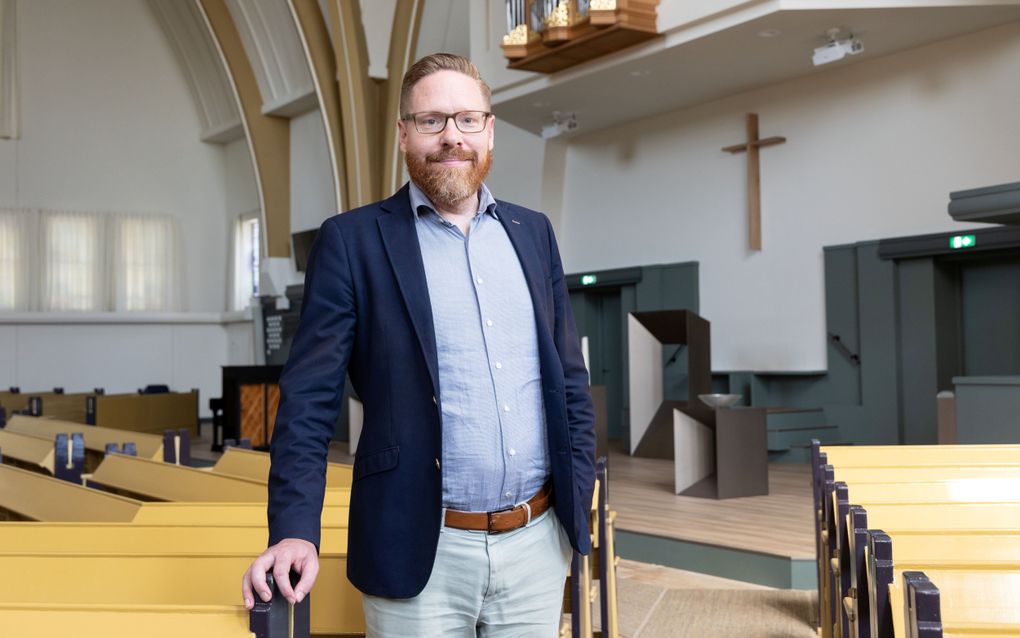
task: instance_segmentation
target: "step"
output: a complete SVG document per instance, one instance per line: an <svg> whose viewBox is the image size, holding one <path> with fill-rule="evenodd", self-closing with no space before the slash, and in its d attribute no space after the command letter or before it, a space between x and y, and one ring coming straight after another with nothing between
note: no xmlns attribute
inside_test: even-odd
<svg viewBox="0 0 1020 638"><path fill-rule="evenodd" d="M789 427L778 429L768 429L767 434L767 450L772 451L784 451L794 447L810 447L811 439L817 439L826 444L830 443L838 434L839 430L837 426L822 423L811 426L795 427Z"/></svg>
<svg viewBox="0 0 1020 638"><path fill-rule="evenodd" d="M793 427L806 427L824 425L826 421L824 410L820 408L783 408L766 408L766 415L768 429L785 429Z"/></svg>
<svg viewBox="0 0 1020 638"><path fill-rule="evenodd" d="M768 451L768 463L810 463L811 459L811 451L809 446L803 446L797 445L781 451ZM843 445L848 443L841 441L832 441L825 444L828 445Z"/></svg>

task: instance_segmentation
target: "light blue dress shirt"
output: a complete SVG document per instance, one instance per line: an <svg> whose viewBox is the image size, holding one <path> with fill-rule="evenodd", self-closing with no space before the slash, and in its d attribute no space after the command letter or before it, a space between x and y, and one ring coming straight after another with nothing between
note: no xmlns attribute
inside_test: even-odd
<svg viewBox="0 0 1020 638"><path fill-rule="evenodd" d="M484 183L479 192L479 207L466 237L456 225L441 218L426 195L411 181L409 191L426 275L436 337L442 423L442 478L444 507L464 511L492 511L507 508L530 499L547 480L550 470L535 317L530 293L516 252L499 218L496 202Z"/></svg>

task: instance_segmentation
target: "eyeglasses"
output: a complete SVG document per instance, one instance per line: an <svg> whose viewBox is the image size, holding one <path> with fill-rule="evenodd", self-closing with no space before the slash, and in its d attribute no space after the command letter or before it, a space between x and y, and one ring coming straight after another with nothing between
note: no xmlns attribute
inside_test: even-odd
<svg viewBox="0 0 1020 638"><path fill-rule="evenodd" d="M405 121L412 120L418 133L428 135L438 134L445 130L448 120L452 118L458 130L464 133L477 133L484 130L488 118L493 113L484 111L463 111L455 113L431 112L424 112L405 115L401 119Z"/></svg>

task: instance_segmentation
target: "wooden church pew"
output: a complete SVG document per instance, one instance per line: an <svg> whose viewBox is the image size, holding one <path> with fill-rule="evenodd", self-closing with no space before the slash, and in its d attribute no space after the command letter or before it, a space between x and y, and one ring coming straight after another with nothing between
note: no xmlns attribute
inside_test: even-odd
<svg viewBox="0 0 1020 638"><path fill-rule="evenodd" d="M820 452L827 455L828 463L843 468L889 466L938 466L958 464L972 465L1003 464L1014 464L1020 454L1020 444L963 444L959 445L899 445L877 446L820 446Z"/></svg>
<svg viewBox="0 0 1020 638"><path fill-rule="evenodd" d="M132 522L157 525L212 525L265 527L266 503L197 503L145 502L73 484L37 473L9 466L0 465L0 510L13 513L14 520L27 520L47 522ZM322 527L346 527L348 519L349 491L338 490L336 494L328 496L322 514Z"/></svg>
<svg viewBox="0 0 1020 638"><path fill-rule="evenodd" d="M250 478L264 481L268 480L270 457L269 453L236 447L228 447L212 469L214 473ZM353 472L353 466L344 464L329 463L327 467L326 480L326 487L351 487Z"/></svg>
<svg viewBox="0 0 1020 638"><path fill-rule="evenodd" d="M844 634L852 629L852 616L862 614L857 599L866 588L860 577L865 568L866 558L864 551L867 528L926 530L935 533L945 533L955 531L1003 531L1020 530L1020 502L957 503L929 502L870 503L865 501L848 504L845 486L840 485L838 501L832 503L827 517L829 535L824 546L831 557L829 568L823 572L827 588L824 593L833 612L832 621L840 620L844 626Z"/></svg>
<svg viewBox="0 0 1020 638"><path fill-rule="evenodd" d="M891 535L882 530L868 530L865 577L861 584L869 604L868 614L860 620L869 627L871 636L889 635L893 630L892 613L901 600L890 595L888 589L896 574L916 570L931 570L943 565L955 569L962 566L998 568L1017 563L1020 558L1020 530L1004 533L979 531L939 535L929 530L892 530ZM1012 600L1016 600L1018 584L1004 593ZM1004 592L991 591L983 594L990 601Z"/></svg>
<svg viewBox="0 0 1020 638"><path fill-rule="evenodd" d="M19 603L1 602L0 607L0 625L7 636L65 636L77 638L107 638L111 636L136 636L143 627L146 638L252 638L256 635L249 630L250 614L240 605L154 605Z"/></svg>
<svg viewBox="0 0 1020 638"><path fill-rule="evenodd" d="M142 504L132 521L137 524L158 525L245 525L266 528L266 503L224 503L148 502ZM324 503L321 516L321 525L323 529L330 527L347 527L349 515L349 492L347 498L337 498L333 503L327 495L328 503Z"/></svg>
<svg viewBox="0 0 1020 638"><path fill-rule="evenodd" d="M850 483L878 482L882 483L940 481L949 478L1020 478L1020 445L889 446L821 446L816 438L811 445L812 480L816 515L816 521L820 522L823 493L824 469L826 465L838 466L839 475L834 480ZM816 534L820 533L820 527L816 524Z"/></svg>
<svg viewBox="0 0 1020 638"><path fill-rule="evenodd" d="M89 478L91 482L141 500L175 501L192 503L215 502L261 503L264 510L268 494L266 481L215 473L200 469L174 465L116 454L107 457ZM326 503L332 505L340 503L349 504L350 488L326 488Z"/></svg>
<svg viewBox="0 0 1020 638"><path fill-rule="evenodd" d="M1015 468L1009 465L1017 456L1017 446L1004 450L1004 446L951 446L943 448L920 446L909 448L906 457L900 448L821 448L815 441L812 447L812 476L816 515L816 546L819 558L819 612L826 635L848 631L847 616L842 613L843 593L857 591L848 581L860 570L860 547L854 547L854 534L860 537L861 529L848 529L849 502L919 500L965 500L983 486L980 481L958 483L950 495L947 486L929 485L913 496L904 496L905 492L894 493L898 488L862 487L866 481L882 481L953 476L1019 476ZM861 499L847 496L843 485L843 500L839 499L835 489L836 482L845 478L863 490ZM983 500L1016 500L1011 495L1016 485L1008 480L999 486L999 497L984 495ZM828 452L841 463L838 470L825 466L829 459ZM890 464L903 465L907 455L921 467L894 467ZM834 619L840 619L844 626L829 630ZM851 618L857 609L851 608Z"/></svg>
<svg viewBox="0 0 1020 638"><path fill-rule="evenodd" d="M150 434L134 433L60 420L30 417L15 415L9 419L5 430L46 439L52 441L56 434L61 433L79 432L84 435L87 456L86 461L86 472L92 472L105 457L107 445L112 443L121 448L126 441L134 443L139 457L157 460L163 460L163 437Z"/></svg>
<svg viewBox="0 0 1020 638"><path fill-rule="evenodd" d="M818 537L816 541L820 590L819 613L823 623L832 622L840 612L842 598L837 589L845 591L849 589L857 565L861 564L861 547L855 547L846 524L850 502L866 506L878 505L882 502L911 500L906 495L913 483L899 484L874 483L869 488L867 483L859 483L851 478L865 471L864 481L877 481L882 475L879 468L854 468L838 471L839 477L848 477L854 488L873 493L882 491L884 485L887 495L880 496L877 502L848 495L848 487L841 481L832 479L836 472L828 465L826 486L821 490L826 496L820 509L816 510ZM984 499L993 502L1018 500L1012 489L1020 474L1020 468L997 467L1004 479L983 479L986 468L968 468L953 466L953 473L963 478L946 481L933 481L918 483L927 494L919 494L912 499L920 501L922 509L924 500L941 501L939 491L949 491L953 481L957 481L957 494L973 493L975 486L991 486L985 481L1001 481L999 490ZM944 468L930 467L917 470L925 479L937 475L945 476ZM843 563L842 568L831 565L834 561ZM838 577L841 584L838 589L834 584ZM858 530L859 537L863 530ZM970 478L976 474L978 478Z"/></svg>
<svg viewBox="0 0 1020 638"><path fill-rule="evenodd" d="M136 635L142 627L146 636L157 638L178 638L183 635L192 638L290 638L310 635L310 595L291 607L281 595L272 575L267 573L267 583L274 595L267 604L257 599L251 612L238 605L127 605L0 603L0 625L8 634L17 635L73 636L77 638L104 638L108 636ZM295 584L300 576L291 572L291 585Z"/></svg>
<svg viewBox="0 0 1020 638"><path fill-rule="evenodd" d="M847 486L842 482L835 482L836 488L827 504L825 521L836 543L829 542L830 551L839 553L841 565L838 571L843 573L844 588L855 587L854 575L863 562L861 545L868 525L856 528L856 544L848 510L853 504L869 510L878 505L914 504L989 503L1020 503L1020 479L970 479L964 478L933 482L909 483L857 483ZM840 492L839 486L846 486L846 492ZM870 526L876 525L876 521L871 519Z"/></svg>
<svg viewBox="0 0 1020 638"><path fill-rule="evenodd" d="M846 518L839 518L840 526L829 530L841 539L838 543L826 545L832 556L830 569L824 573L825 587L822 594L832 612L827 618L834 624L838 619L843 625L844 633L853 632L857 617L866 617L875 609L881 609L885 598L880 591L873 597L863 598L864 593L870 591L865 578L867 558L867 527L894 530L907 530L932 534L950 534L954 532L981 533L985 534L1020 533L1020 503L929 503L917 502L869 504L865 507L855 504L846 509ZM844 502L839 505L841 510L847 505L843 495Z"/></svg>
<svg viewBox="0 0 1020 638"><path fill-rule="evenodd" d="M129 431L153 434L161 434L164 430L187 428L192 436L197 436L199 396L197 389L189 392L173 392L154 394L114 394L94 395L94 417L90 416L89 422L98 426Z"/></svg>
<svg viewBox="0 0 1020 638"><path fill-rule="evenodd" d="M925 568L923 572L906 570L897 572L895 581L889 587L892 606L902 608L902 617L894 626L895 637L932 636L1020 636L1020 587L1017 583L1020 578L1020 563L1015 562L1010 564L986 565L939 565Z"/></svg>
<svg viewBox="0 0 1020 638"><path fill-rule="evenodd" d="M107 455L88 479L108 490L142 500L202 502L267 502L266 483L250 479L216 474L195 468L173 465L161 462L119 454Z"/></svg>
<svg viewBox="0 0 1020 638"><path fill-rule="evenodd" d="M0 391L0 405L6 409L8 416L12 415L13 411L21 411L26 409L29 394L20 392L15 392L8 390Z"/></svg>
<svg viewBox="0 0 1020 638"><path fill-rule="evenodd" d="M63 419L85 423L86 400L93 393L67 393L51 391L41 392L0 392L0 405L4 406L9 416L15 411L24 411L30 409L30 399L37 398L41 400L41 415L52 418Z"/></svg>
<svg viewBox="0 0 1020 638"><path fill-rule="evenodd" d="M0 464L0 509L19 520L81 521L104 522L131 522L143 504L136 500L98 491L26 470Z"/></svg>
<svg viewBox="0 0 1020 638"><path fill-rule="evenodd" d="M0 522L0 551L21 553L53 550L98 553L132 553L148 551L157 548L163 551L181 552L197 549L205 553L252 552L257 556L267 547L268 533L264 526L215 524L193 525L124 523L60 522ZM323 527L321 542L324 551L336 551L347 546L347 527Z"/></svg>
<svg viewBox="0 0 1020 638"><path fill-rule="evenodd" d="M3 455L3 463L15 465L22 468L44 473L52 476L54 469L54 445L52 441L7 430L0 430L0 451Z"/></svg>
<svg viewBox="0 0 1020 638"><path fill-rule="evenodd" d="M212 527L192 528L182 536L175 527L106 526L90 531L87 526L77 525L73 534L40 533L38 539L20 538L15 548L0 546L0 572L20 575L0 583L0 600L16 603L226 605L239 604L239 579L252 560L265 548L265 537L259 542L251 535L230 527ZM364 625L360 594L346 578L346 529L332 529L325 532L319 558L320 572L312 592L311 616L312 632L320 634L364 633ZM113 539L120 542L118 549L110 550Z"/></svg>

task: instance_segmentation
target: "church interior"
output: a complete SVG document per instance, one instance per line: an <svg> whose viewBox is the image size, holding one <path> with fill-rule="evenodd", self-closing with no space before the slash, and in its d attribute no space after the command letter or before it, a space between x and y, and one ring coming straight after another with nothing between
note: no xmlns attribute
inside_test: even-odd
<svg viewBox="0 0 1020 638"><path fill-rule="evenodd" d="M492 90L494 162L485 183L494 196L546 214L556 234L595 409L598 484L591 511L592 554L574 556L565 586L561 635L575 638L1020 636L1020 50L1019 0L0 0L0 575L0 636L364 636L360 593L346 580L347 518L363 409L349 382L330 448L318 582L305 602L241 605L239 577L266 545L266 489L280 378L300 317L308 256L319 226L333 215L388 197L409 179L396 136L401 77L417 58L444 50L470 58Z"/></svg>

